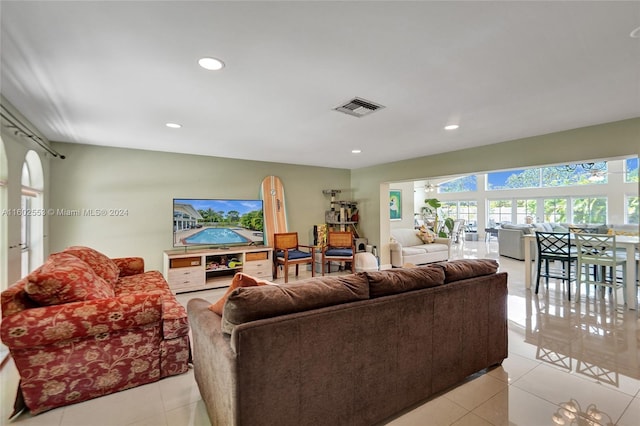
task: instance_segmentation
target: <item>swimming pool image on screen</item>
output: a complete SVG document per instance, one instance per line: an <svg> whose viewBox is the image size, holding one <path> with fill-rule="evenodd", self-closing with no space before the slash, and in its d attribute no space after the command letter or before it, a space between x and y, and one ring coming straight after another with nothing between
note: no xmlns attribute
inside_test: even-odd
<svg viewBox="0 0 640 426"><path fill-rule="evenodd" d="M173 247L218 246L263 245L264 241L263 227L264 223L263 210L263 201L256 199L180 199L174 198L173 203Z"/></svg>
<svg viewBox="0 0 640 426"><path fill-rule="evenodd" d="M227 228L207 228L189 237L185 238L185 243L190 244L229 244L248 243L252 241L232 230Z"/></svg>

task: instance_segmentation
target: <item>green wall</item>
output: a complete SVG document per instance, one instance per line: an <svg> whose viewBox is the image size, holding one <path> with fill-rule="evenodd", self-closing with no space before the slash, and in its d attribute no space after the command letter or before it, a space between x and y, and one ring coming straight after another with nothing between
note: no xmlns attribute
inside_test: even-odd
<svg viewBox="0 0 640 426"><path fill-rule="evenodd" d="M351 170L351 186L356 189L353 197L360 201L361 228L372 244L378 244L382 265L389 265L389 216L386 207L389 182L398 182L429 178L552 164L556 163L560 164L574 161L604 159L632 155L640 155L640 117L621 121L499 143L471 149L462 150L358 169Z"/></svg>
<svg viewBox="0 0 640 426"><path fill-rule="evenodd" d="M56 216L49 218L49 249L53 252L73 244L84 244L96 247L111 256L143 256L149 269L161 269L162 250L170 249L172 220L171 201L173 197L214 198L257 198L260 183L265 176L274 175L281 177L285 187L290 230L300 232L302 242L308 242L312 225L324 222L324 212L328 207L328 197L322 194L322 189L342 189L341 199L353 199L359 201L360 229L371 245L378 245L382 265L388 265L389 221L387 199L388 183L435 177L585 160L601 159L640 154L640 117L622 121L500 143L481 147L352 170L325 168L127 149L56 143L53 147L67 156L66 160L53 159L50 164L51 182L47 206L58 209L126 209L129 215L122 217L74 217Z"/></svg>
<svg viewBox="0 0 640 426"><path fill-rule="evenodd" d="M349 194L350 174L348 170L180 154L63 143L53 143L54 148L65 155L66 160L51 160L51 180L50 207L56 209L124 209L128 213L124 216L93 217L56 215L50 218L50 232L49 245L52 253L71 245L89 245L112 257L131 256L143 256L147 269L162 269L162 251L172 248L172 198L258 198L260 185L264 177L271 175L279 176L285 188L289 230L299 232L301 243L308 244L313 225L324 222L324 212L329 208L329 198L322 193L322 189L342 189L344 194Z"/></svg>

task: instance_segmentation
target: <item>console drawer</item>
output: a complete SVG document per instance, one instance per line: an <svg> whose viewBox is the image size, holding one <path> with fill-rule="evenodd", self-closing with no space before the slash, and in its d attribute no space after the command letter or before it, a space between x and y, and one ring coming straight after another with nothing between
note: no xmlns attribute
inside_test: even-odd
<svg viewBox="0 0 640 426"><path fill-rule="evenodd" d="M250 252L245 254L245 261L247 262L252 261L263 260L267 260L268 258L268 252L266 251L262 251L260 252Z"/></svg>
<svg viewBox="0 0 640 426"><path fill-rule="evenodd" d="M199 266L201 265L202 257L185 257L183 258L176 258L170 260L170 268L181 268Z"/></svg>
<svg viewBox="0 0 640 426"><path fill-rule="evenodd" d="M172 290L190 288L198 287L204 285L205 273L201 266L195 267L179 267L171 269L168 272L167 281Z"/></svg>

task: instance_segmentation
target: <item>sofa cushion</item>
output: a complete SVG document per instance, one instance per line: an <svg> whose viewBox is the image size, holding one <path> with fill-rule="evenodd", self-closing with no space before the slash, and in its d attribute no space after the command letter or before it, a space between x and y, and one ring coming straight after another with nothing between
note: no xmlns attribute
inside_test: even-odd
<svg viewBox="0 0 640 426"><path fill-rule="evenodd" d="M160 272L154 270L127 276L120 277L115 289L116 296L134 296L142 294L148 294L159 293L163 294L162 301L162 335L165 340L176 338L187 334L189 330L188 320L185 309L173 294L168 284Z"/></svg>
<svg viewBox="0 0 640 426"><path fill-rule="evenodd" d="M402 247L402 252L404 256L423 255L426 251L426 250L422 245L420 246L419 246Z"/></svg>
<svg viewBox="0 0 640 426"><path fill-rule="evenodd" d="M290 260L299 259L310 258L312 253L303 251L298 250L289 250L288 253L288 259ZM276 253L276 257L280 258L284 258L284 251L279 251Z"/></svg>
<svg viewBox="0 0 640 426"><path fill-rule="evenodd" d="M271 284L267 281L258 279L249 275L242 273L236 273L234 276L232 281L226 292L224 294L219 300L209 306L209 309L220 316L223 314L223 309L224 305L232 291L237 288L244 287L250 287Z"/></svg>
<svg viewBox="0 0 640 426"><path fill-rule="evenodd" d="M366 272L369 288L370 298L373 298L425 288L432 287L444 284L445 274L443 268L431 265L426 266L396 269L374 272Z"/></svg>
<svg viewBox="0 0 640 426"><path fill-rule="evenodd" d="M437 243L434 243L430 244L426 244L419 247L429 253L431 253L443 251L447 251L448 253L449 247L448 245Z"/></svg>
<svg viewBox="0 0 640 426"><path fill-rule="evenodd" d="M401 228L396 229L391 229L391 235L393 239L404 247L421 245L425 243L416 235L415 229Z"/></svg>
<svg viewBox="0 0 640 426"><path fill-rule="evenodd" d="M354 255L352 249L348 248L335 248L333 249L327 249L325 252L325 256L329 256L346 257Z"/></svg>
<svg viewBox="0 0 640 426"><path fill-rule="evenodd" d="M485 275L493 274L497 272L499 266L497 261L493 259L461 259L444 262L440 262L434 265L441 267L444 271L445 276L444 281L447 283Z"/></svg>
<svg viewBox="0 0 640 426"><path fill-rule="evenodd" d="M502 224L501 227L503 229L522 230L523 234L531 234L533 229L534 229L534 225L522 224Z"/></svg>
<svg viewBox="0 0 640 426"><path fill-rule="evenodd" d="M247 287L240 287L231 292L223 308L222 325L222 331L231 334L235 326L247 322L339 304L370 298L368 281L363 272L355 274L330 277L317 277L288 284Z"/></svg>
<svg viewBox="0 0 640 426"><path fill-rule="evenodd" d="M38 303L45 306L80 301L114 297L114 291L112 286L96 274L90 265L73 255L66 253L56 253L51 255L43 265L28 275L25 290L29 298Z"/></svg>
<svg viewBox="0 0 640 426"><path fill-rule="evenodd" d="M112 285L115 285L119 276L119 267L107 256L92 248L81 246L73 246L64 250L63 252L73 255L81 259L88 264L99 276Z"/></svg>

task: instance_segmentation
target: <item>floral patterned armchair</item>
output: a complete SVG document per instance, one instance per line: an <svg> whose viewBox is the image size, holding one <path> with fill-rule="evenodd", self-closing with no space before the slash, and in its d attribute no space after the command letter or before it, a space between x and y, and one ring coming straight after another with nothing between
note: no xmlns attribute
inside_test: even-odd
<svg viewBox="0 0 640 426"><path fill-rule="evenodd" d="M164 377L186 372L191 359L188 319L184 307L178 303L159 271L144 272L144 260L136 257L112 259L88 247L71 247L62 252L52 254L42 266L4 291L1 296L2 320L0 333L3 343L9 348L20 376L17 401L24 400L24 404L33 414L159 380Z"/></svg>

